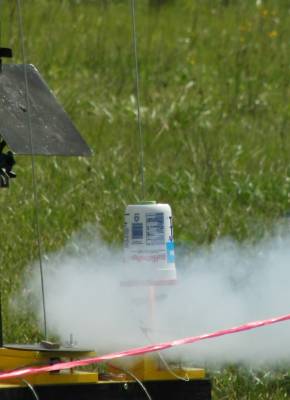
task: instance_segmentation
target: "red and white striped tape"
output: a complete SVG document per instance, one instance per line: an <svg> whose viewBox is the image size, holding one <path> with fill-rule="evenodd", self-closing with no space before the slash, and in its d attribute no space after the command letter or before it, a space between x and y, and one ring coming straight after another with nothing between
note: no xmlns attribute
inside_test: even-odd
<svg viewBox="0 0 290 400"><path fill-rule="evenodd" d="M0 373L0 380L15 378L55 371L90 365L120 358L141 355L148 353L160 351L182 345L194 343L203 340L215 338L226 335L247 331L265 326L274 324L290 320L290 314L270 319L252 322L228 329L221 330L211 333L165 342L158 344L135 348L123 351L110 353L102 356L67 362L62 362L51 365L39 367L29 367Z"/></svg>

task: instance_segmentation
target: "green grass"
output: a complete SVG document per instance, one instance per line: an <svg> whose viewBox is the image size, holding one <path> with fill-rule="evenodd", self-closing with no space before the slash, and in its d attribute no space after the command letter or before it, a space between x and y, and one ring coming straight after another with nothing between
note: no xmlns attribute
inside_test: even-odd
<svg viewBox="0 0 290 400"><path fill-rule="evenodd" d="M247 368L239 366L228 366L227 368L215 372L212 383L213 383L213 400L218 399L245 400L262 400L271 399L280 400L289 398L290 392L289 374L285 366L273 371L273 368L260 370L250 370Z"/></svg>
<svg viewBox="0 0 290 400"><path fill-rule="evenodd" d="M288 0L265 0L260 8L254 0L221 1L215 0L178 0L158 11L149 9L145 0L137 0L137 22L140 68L142 113L145 142L145 162L146 198L170 203L174 211L176 243L191 247L212 241L219 237L230 236L238 240L258 240L290 208L290 144L289 140L290 118L289 56L290 12ZM97 225L105 240L118 246L121 242L124 205L141 199L138 134L136 124L130 9L127 1L103 1L75 0L25 0L24 17L28 61L36 65L94 151L91 159L37 158L37 173L43 253L60 249L74 232L87 224ZM40 334L33 317L24 312L17 320L8 315L8 298L13 297L21 282L26 266L37 257L33 218L34 214L30 160L18 156L16 170L18 177L9 190L1 190L1 240L0 267L6 340L37 340ZM219 399L282 399L286 389L261 376L263 384L256 384L254 378L243 371L230 370L215 377L214 398ZM16 62L21 62L17 16L15 2L7 1L2 6L2 44L13 46Z"/></svg>

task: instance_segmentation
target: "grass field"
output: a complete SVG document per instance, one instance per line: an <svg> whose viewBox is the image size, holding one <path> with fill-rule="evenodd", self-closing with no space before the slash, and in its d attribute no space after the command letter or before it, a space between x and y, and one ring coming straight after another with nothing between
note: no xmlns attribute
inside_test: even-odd
<svg viewBox="0 0 290 400"><path fill-rule="evenodd" d="M137 22L141 87L142 116L145 144L145 166L146 198L171 203L175 219L175 238L178 246L193 248L199 244L210 243L218 237L230 236L239 241L255 241L263 236L290 207L290 95L289 70L290 5L288 0L238 0L234 1L210 0L177 0L159 10L150 9L146 0L137 0ZM27 60L37 66L91 147L94 155L88 159L37 158L36 164L43 253L60 249L74 232L89 224L97 225L104 239L113 245L121 245L124 206L141 199L138 134L136 124L136 106L132 48L130 8L128 1L74 0L25 0L24 14ZM16 170L18 177L9 190L2 190L0 196L2 213L0 267L6 341L37 339L40 334L32 316L25 314L13 320L8 316L8 301L19 287L25 267L38 256L34 230L34 210L30 160L18 156ZM255 375L233 366L222 373L214 375L214 399L281 399L288 396L289 385L285 370L277 372L275 376L260 372ZM16 2L3 0L1 7L1 45L14 48L14 62L21 62Z"/></svg>

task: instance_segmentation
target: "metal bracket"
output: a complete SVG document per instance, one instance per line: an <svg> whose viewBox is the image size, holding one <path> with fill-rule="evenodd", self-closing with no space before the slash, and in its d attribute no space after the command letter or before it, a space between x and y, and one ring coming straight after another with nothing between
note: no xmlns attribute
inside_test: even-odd
<svg viewBox="0 0 290 400"><path fill-rule="evenodd" d="M2 57L8 58L12 58L13 57L13 53L11 48L4 48L0 47L0 72L2 72Z"/></svg>
<svg viewBox="0 0 290 400"><path fill-rule="evenodd" d="M5 188L9 187L9 180L16 177L16 175L12 170L12 169L15 164L16 163L12 152L8 151L7 153L3 153L3 151L6 145L6 143L3 139L0 143L0 188Z"/></svg>

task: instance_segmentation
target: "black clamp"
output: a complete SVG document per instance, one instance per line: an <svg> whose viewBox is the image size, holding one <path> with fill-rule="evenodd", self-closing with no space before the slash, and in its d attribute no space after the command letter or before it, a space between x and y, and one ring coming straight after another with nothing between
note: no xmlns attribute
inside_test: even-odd
<svg viewBox="0 0 290 400"><path fill-rule="evenodd" d="M0 47L0 73L2 70L2 57L8 58L12 58L13 56L13 54L12 49L8 48L4 48Z"/></svg>
<svg viewBox="0 0 290 400"><path fill-rule="evenodd" d="M8 151L7 153L3 153L3 151L6 145L6 143L3 139L0 143L0 188L5 188L9 187L9 180L15 178L16 178L16 174L12 171L12 169L15 164L16 163L12 152Z"/></svg>

